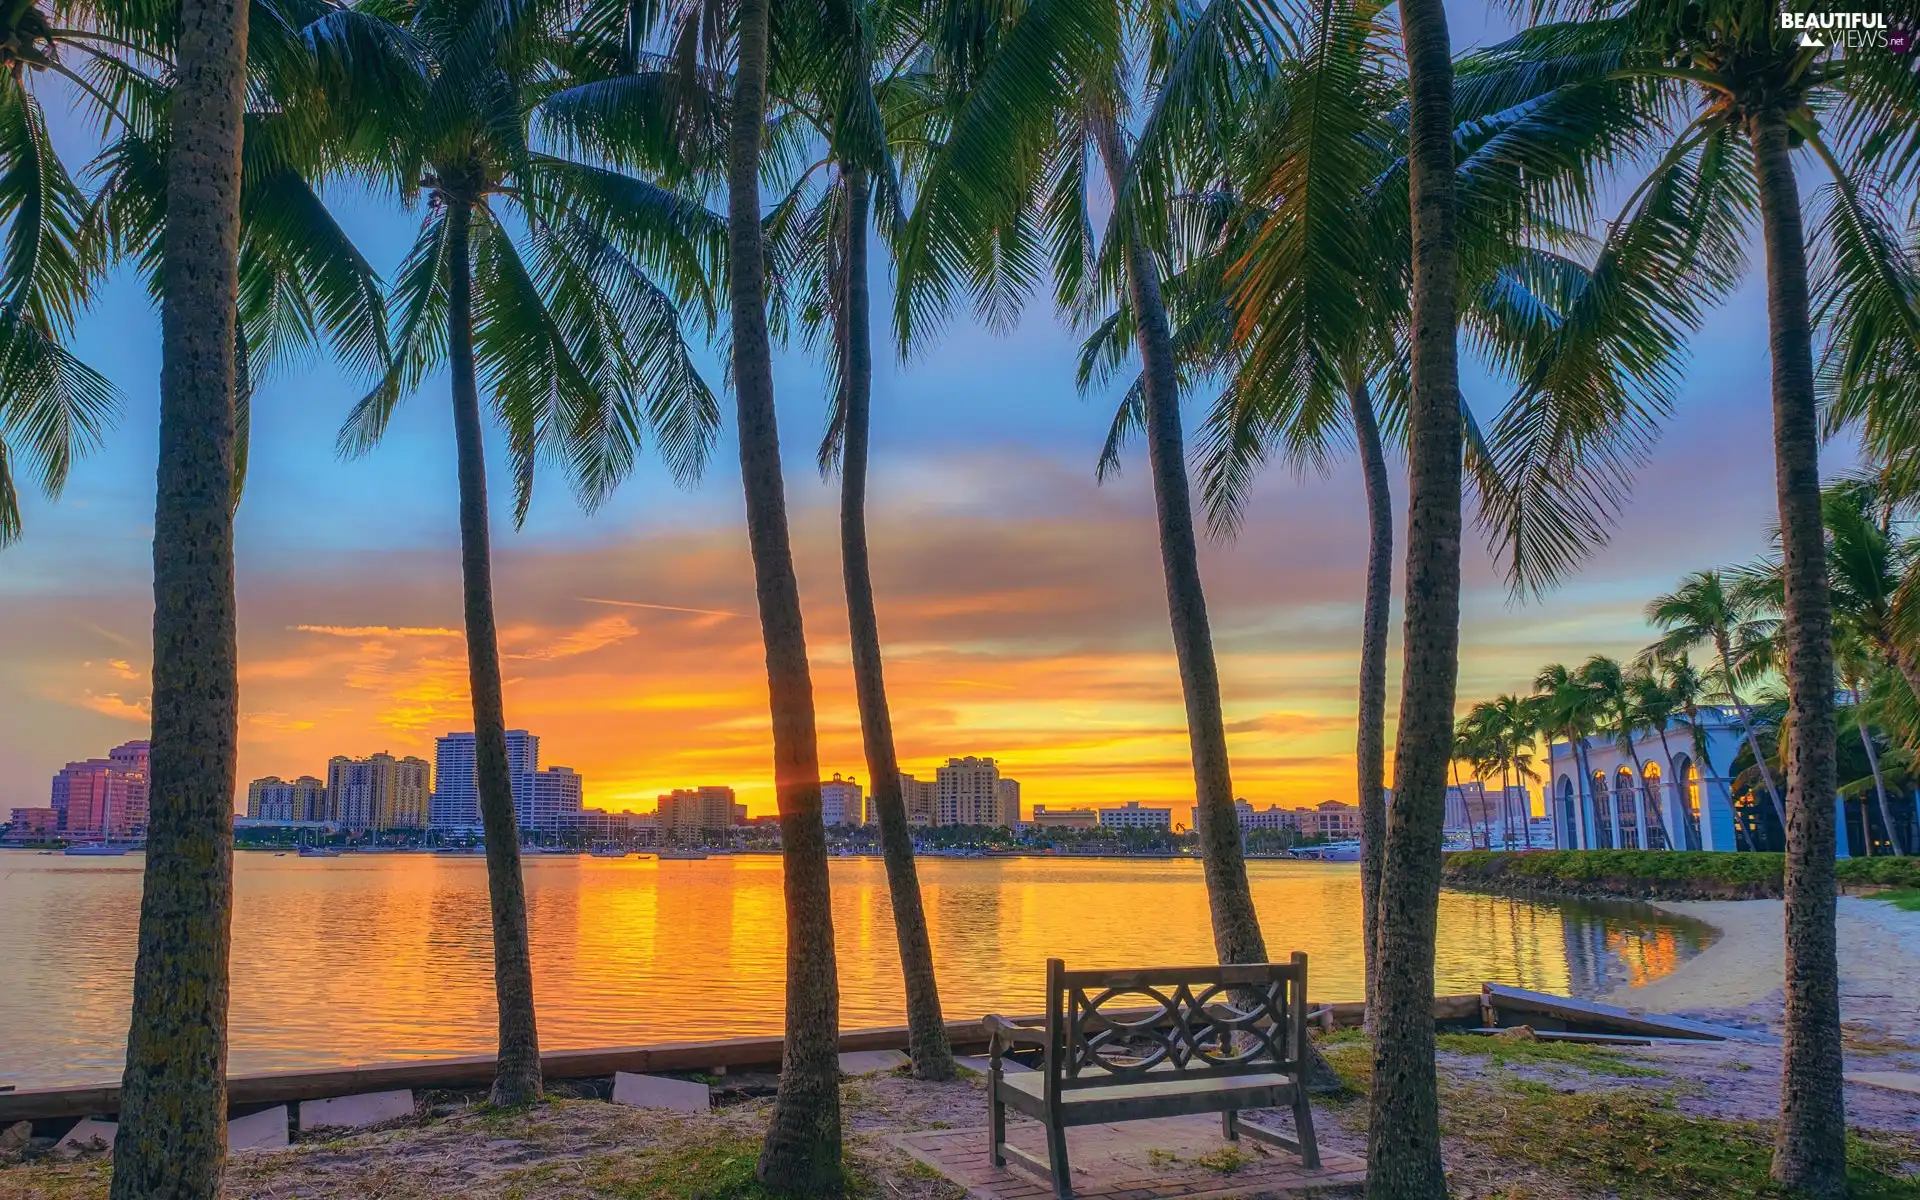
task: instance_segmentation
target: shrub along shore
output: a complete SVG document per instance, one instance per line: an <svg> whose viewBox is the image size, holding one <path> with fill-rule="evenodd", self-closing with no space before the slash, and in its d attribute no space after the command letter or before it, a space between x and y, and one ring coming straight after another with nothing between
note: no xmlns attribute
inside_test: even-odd
<svg viewBox="0 0 1920 1200"><path fill-rule="evenodd" d="M1783 897L1784 853L1610 850L1530 851L1511 852L1474 850L1446 855L1442 874L1446 887L1507 895L1551 895L1584 898L1619 898L1660 900L1714 900L1777 899ZM1884 888L1920 888L1920 856L1842 859L1836 864L1841 890L1862 891Z"/></svg>

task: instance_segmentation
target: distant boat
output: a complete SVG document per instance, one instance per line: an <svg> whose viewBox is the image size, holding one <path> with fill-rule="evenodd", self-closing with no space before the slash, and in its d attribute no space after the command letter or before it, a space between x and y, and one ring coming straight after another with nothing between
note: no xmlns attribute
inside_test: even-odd
<svg viewBox="0 0 1920 1200"><path fill-rule="evenodd" d="M64 851L65 856L125 856L129 851L130 847L123 845L115 845L108 843L86 843L67 846Z"/></svg>
<svg viewBox="0 0 1920 1200"><path fill-rule="evenodd" d="M442 855L464 856L485 855L485 846L441 846L434 853Z"/></svg>
<svg viewBox="0 0 1920 1200"><path fill-rule="evenodd" d="M1297 856L1333 862L1358 862L1362 854L1359 840L1328 842L1318 846L1303 847L1296 852Z"/></svg>
<svg viewBox="0 0 1920 1200"><path fill-rule="evenodd" d="M706 860L709 856L707 852L699 850L665 848L657 852L656 857L661 860Z"/></svg>
<svg viewBox="0 0 1920 1200"><path fill-rule="evenodd" d="M591 856L599 858L625 858L630 851L616 846L604 845L592 847L589 852Z"/></svg>
<svg viewBox="0 0 1920 1200"><path fill-rule="evenodd" d="M310 845L299 847L298 856L304 858L335 858L340 857L341 853L339 849L327 846Z"/></svg>

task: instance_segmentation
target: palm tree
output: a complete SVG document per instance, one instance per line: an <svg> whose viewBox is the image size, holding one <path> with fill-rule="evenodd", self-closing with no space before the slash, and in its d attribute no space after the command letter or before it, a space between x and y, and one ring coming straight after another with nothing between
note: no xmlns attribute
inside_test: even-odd
<svg viewBox="0 0 1920 1200"><path fill-rule="evenodd" d="M1180 14L1168 34L1184 48L1146 64L1155 105L1142 120L1138 156L1125 124L1126 9L1103 2L1065 13L1048 6L979 5L969 18L940 21L934 35L934 55L952 81L946 136L929 163L902 240L895 324L905 347L967 290L990 321L1005 323L1016 309L1043 258L1022 246L1037 234L1045 239L1061 308L1084 315L1105 298L1123 291L1134 314L1133 339L1142 364L1141 405L1173 640L1182 683L1195 781L1198 831L1217 955L1224 962L1264 961L1267 953L1248 885L1233 794L1219 681L1202 583L1179 409L1179 373L1157 255L1166 225L1158 193L1171 177L1155 131L1190 128L1191 107L1235 69L1237 55L1274 44L1279 38L1255 4L1226 0L1200 15ZM1096 162L1114 202L1104 239L1095 240L1088 160Z"/></svg>
<svg viewBox="0 0 1920 1200"><path fill-rule="evenodd" d="M1586 739L1597 730L1601 708L1599 699L1582 675L1560 664L1550 664L1539 671L1533 680L1541 729L1567 738L1580 782L1578 792L1583 812L1594 811L1594 825L1610 848L1612 823L1600 820L1596 810L1598 799L1591 791L1592 775L1586 755ZM1566 832L1569 840L1577 840L1575 829ZM1576 816L1576 830L1583 822Z"/></svg>
<svg viewBox="0 0 1920 1200"><path fill-rule="evenodd" d="M225 1156L228 959L232 889L232 808L236 769L238 698L233 536L237 295L248 6L239 0L182 0L175 34L162 291L162 357L159 485L154 526L154 650L148 844L112 1190L115 1200L154 1196L214 1196L220 1191Z"/></svg>
<svg viewBox="0 0 1920 1200"><path fill-rule="evenodd" d="M773 390L759 176L768 99L770 0L734 0L733 83L726 136L728 286L733 378L749 539L768 674L776 788L781 823L787 938L785 1039L778 1091L757 1168L758 1179L773 1191L801 1195L839 1195L843 1189L838 1065L838 992L814 708L802 615L788 529ZM681 18L682 35L690 44L705 27L706 5L690 5ZM846 35L843 8L835 5L814 33Z"/></svg>
<svg viewBox="0 0 1920 1200"><path fill-rule="evenodd" d="M902 12L869 2L855 9L854 35L835 64L858 68L804 84L784 97L786 111L805 122L822 148L818 156L795 171L795 180L768 220L776 269L802 291L800 310L810 340L825 342L831 384L829 430L818 455L822 472L841 471L841 544L857 704L905 982L911 1059L915 1078L953 1079L956 1068L941 1009L932 949L917 874L884 680L881 646L869 560L866 517L872 378L868 235L877 190L882 228L897 229L900 183L895 144L909 151L926 142L931 80L912 68L919 35Z"/></svg>
<svg viewBox="0 0 1920 1200"><path fill-rule="evenodd" d="M110 11L89 31L33 27L34 9L15 15L41 41L29 50L49 64L58 46L78 47L93 64L87 94L111 111L118 134L99 157L103 183L86 237L108 252L135 257L162 309L161 456L155 526L155 654L148 846L112 1195L211 1195L218 1191L225 1152L227 964L231 906L231 824L237 733L237 682L232 517L245 462L248 395L262 370L321 336L355 363L375 365L385 353L377 277L320 204L311 184L325 152L312 123L311 65L298 31L328 6L295 2L275 7L190 3L158 30ZM37 374L51 368L69 377L60 386L84 397L90 373L66 356L52 336L73 313L48 302L72 276L70 186L56 158L41 158L13 232L37 240L34 253L8 257L16 282L10 364L35 378L8 385L42 454L84 424L85 403L67 431L48 415ZM14 94L23 134L43 128L30 94ZM245 111L240 84L255 67L254 111Z"/></svg>
<svg viewBox="0 0 1920 1200"><path fill-rule="evenodd" d="M1752 712L1738 688L1738 661L1766 632L1749 603L1719 570L1701 570L1686 575L1674 591L1657 596L1645 606L1647 621L1667 632L1644 653L1671 657L1703 644L1712 645L1716 656L1715 680L1739 713L1742 731L1760 767L1760 774L1776 813L1785 828L1785 808L1754 735Z"/></svg>
<svg viewBox="0 0 1920 1200"><path fill-rule="evenodd" d="M1890 54L1846 54L1798 36L1767 7L1742 0L1683 5L1661 0L1542 0L1535 12L1565 11L1579 20L1529 29L1497 53L1509 66L1504 98L1570 112L1614 110L1623 138L1608 151L1611 161L1654 162L1630 201L1626 223L1667 229L1665 268L1709 260L1722 286L1731 288L1743 264L1743 234L1757 215L1766 266L1780 525L1787 579L1784 631L1791 716L1800 751L1791 759L1787 791L1787 1009L1781 1118L1773 1166L1776 1181L1823 1197L1845 1191L1845 1137L1834 925L1834 711L1831 624L1824 557L1807 241L1791 149L1804 146L1831 180L1832 219L1826 222L1842 289L1904 305L1878 216L1861 195L1879 159L1911 172L1912 129L1920 120L1920 92L1904 59ZM1680 213L1660 196L1688 201Z"/></svg>
<svg viewBox="0 0 1920 1200"><path fill-rule="evenodd" d="M719 222L702 207L626 173L549 152L530 139L529 128L561 47L551 29L556 12L538 5L502 10L468 0L422 0L389 25L368 11L353 13L357 26L326 31L387 53L377 69L362 63L368 93L348 95L357 145L371 146L364 169L409 201L426 192L425 218L393 288L395 363L354 410L339 435L342 453L363 454L378 442L396 405L443 361L451 368L467 657L475 728L475 775L487 853L500 1039L492 1095L497 1104L524 1104L541 1096L542 1081L518 830L510 776L494 599L479 383L483 372L511 448L516 522L530 504L536 456L550 453L566 465L583 505L595 506L631 469L643 429L653 432L669 465L684 480L698 475L718 426L717 405L695 368L680 328L680 302L702 302L720 246ZM668 289L654 282L648 267L670 280Z"/></svg>
<svg viewBox="0 0 1920 1200"><path fill-rule="evenodd" d="M1666 663L1655 664L1643 658L1636 660L1626 676L1629 702L1638 728L1655 732L1660 740L1662 751L1660 778L1662 789L1678 797L1679 781L1673 778L1673 757L1667 734L1677 712L1677 695L1666 683L1673 666ZM1652 807L1659 810L1660 829L1667 842L1667 848L1675 848L1674 834L1667 819L1663 795L1655 795L1649 786L1648 798ZM1680 849L1696 849L1697 831L1687 829L1686 817L1682 812L1679 823L1684 832L1678 840Z"/></svg>
<svg viewBox="0 0 1920 1200"><path fill-rule="evenodd" d="M31 468L46 496L58 497L74 458L95 445L116 413L120 397L109 381L65 349L77 316L90 303L104 266L97 239L87 237L88 199L61 158L49 133L39 92L56 76L109 128L152 117L151 109L139 108L127 91L163 60L163 46L151 29L123 29L110 11L92 28L64 8L55 12L23 2L0 14L0 125L0 210L6 214L7 255L0 267L0 549L22 534L15 459ZM62 59L78 58L80 71Z"/></svg>
<svg viewBox="0 0 1920 1200"><path fill-rule="evenodd" d="M1637 704L1634 678L1618 661L1604 655L1593 655L1581 668L1580 677L1595 695L1603 721L1611 724L1610 733L1617 749L1625 753L1633 764L1635 810L1631 813L1637 849L1654 849L1657 801L1651 807L1645 783L1644 765L1637 751L1637 735L1646 725Z"/></svg>
<svg viewBox="0 0 1920 1200"><path fill-rule="evenodd" d="M1530 699L1503 693L1488 703L1486 722L1499 733L1497 769L1501 772L1501 808L1504 836L1509 847L1513 840L1512 811L1508 800L1510 777L1533 778L1531 747L1540 730L1537 725L1537 705ZM1522 812L1523 823L1531 812Z"/></svg>

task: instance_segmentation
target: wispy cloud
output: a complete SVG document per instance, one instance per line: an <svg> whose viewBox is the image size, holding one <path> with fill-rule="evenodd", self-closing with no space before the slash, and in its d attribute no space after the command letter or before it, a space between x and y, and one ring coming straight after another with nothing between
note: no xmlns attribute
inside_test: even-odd
<svg viewBox="0 0 1920 1200"><path fill-rule="evenodd" d="M330 625L299 624L287 627L293 631L347 638L366 638L385 637L408 638L457 638L465 636L460 630L441 627L416 627L375 625L338 626Z"/></svg>
<svg viewBox="0 0 1920 1200"><path fill-rule="evenodd" d="M583 596L578 598L583 602L603 605L723 617L737 617L742 614L729 611L641 602L625 600Z"/></svg>

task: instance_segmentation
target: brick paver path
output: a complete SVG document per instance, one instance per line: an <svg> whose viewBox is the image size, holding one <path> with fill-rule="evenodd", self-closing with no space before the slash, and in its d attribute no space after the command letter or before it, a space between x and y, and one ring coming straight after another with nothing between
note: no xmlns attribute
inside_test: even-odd
<svg viewBox="0 0 1920 1200"><path fill-rule="evenodd" d="M1294 1155L1244 1138L1237 1144L1224 1141L1218 1117L1191 1116L1073 1128L1067 1132L1075 1196L1081 1200L1206 1200L1231 1197L1282 1197L1357 1194L1365 1178L1365 1160L1321 1147L1322 1167L1308 1171ZM968 1188L969 1200L1040 1200L1053 1194L1049 1183L1013 1163L1000 1169L990 1165L984 1128L909 1133L895 1139L908 1153L938 1169L948 1178ZM1035 1121L1009 1121L1009 1141L1045 1161L1044 1131Z"/></svg>

